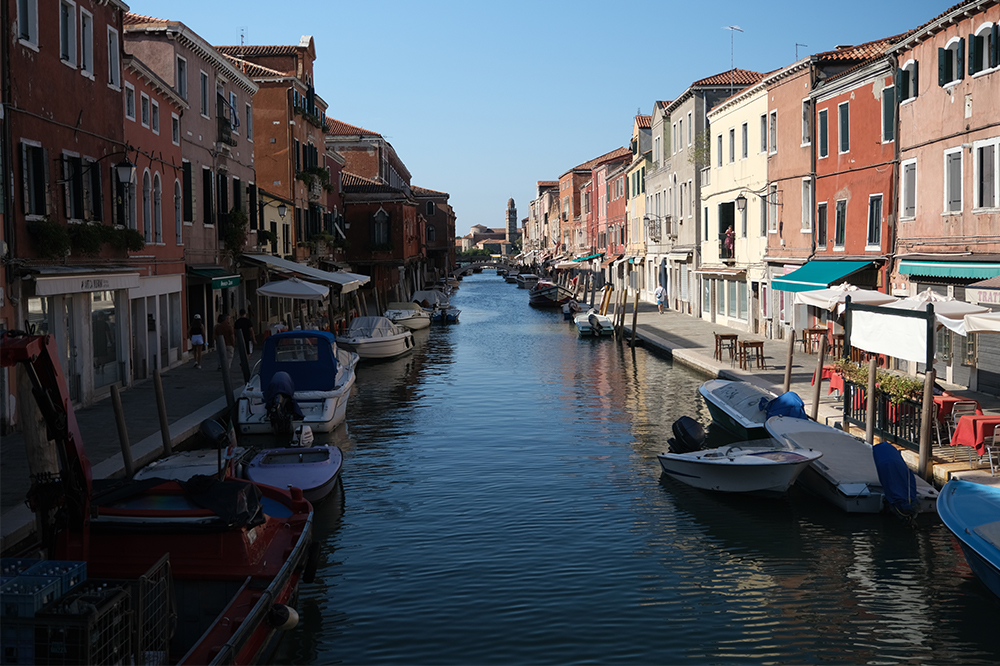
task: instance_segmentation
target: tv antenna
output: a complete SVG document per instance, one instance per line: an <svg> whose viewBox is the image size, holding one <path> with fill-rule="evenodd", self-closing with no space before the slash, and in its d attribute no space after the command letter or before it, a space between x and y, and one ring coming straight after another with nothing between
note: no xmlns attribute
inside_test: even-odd
<svg viewBox="0 0 1000 666"><path fill-rule="evenodd" d="M799 58L798 49L800 46L803 47L808 47L808 45L804 44L797 43L795 44L796 54L796 62Z"/></svg>

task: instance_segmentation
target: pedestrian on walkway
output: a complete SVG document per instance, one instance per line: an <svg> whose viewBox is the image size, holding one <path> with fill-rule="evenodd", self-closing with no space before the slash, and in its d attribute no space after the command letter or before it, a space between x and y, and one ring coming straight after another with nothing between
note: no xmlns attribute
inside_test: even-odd
<svg viewBox="0 0 1000 666"><path fill-rule="evenodd" d="M665 290L662 285L658 285L654 293L659 314L663 314L664 310Z"/></svg>
<svg viewBox="0 0 1000 666"><path fill-rule="evenodd" d="M216 338L222 335L224 343L224 363L226 373L230 371L231 366L234 354L235 340L235 331L231 322L228 314L220 314L218 317L218 322L215 328L215 332ZM223 370L223 366L221 363L218 370Z"/></svg>
<svg viewBox="0 0 1000 666"><path fill-rule="evenodd" d="M252 354L252 347L256 342L253 325L251 320L247 315L246 309L241 309L239 313L239 318L235 321L234 326L235 330L240 331L242 335L246 352L248 357Z"/></svg>
<svg viewBox="0 0 1000 666"><path fill-rule="evenodd" d="M195 361L194 368L201 368L201 359L204 346L204 329L200 314L195 314L189 330L189 337Z"/></svg>

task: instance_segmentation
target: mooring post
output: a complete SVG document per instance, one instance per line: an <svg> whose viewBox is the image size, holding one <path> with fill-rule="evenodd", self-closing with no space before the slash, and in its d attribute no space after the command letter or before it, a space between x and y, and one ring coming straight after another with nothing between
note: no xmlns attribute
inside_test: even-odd
<svg viewBox="0 0 1000 666"><path fill-rule="evenodd" d="M815 422L818 418L818 412L821 392L820 391L822 383L822 372L825 360L827 345L827 339L825 335L820 342L819 356L816 369L813 394L813 401L811 417Z"/></svg>
<svg viewBox="0 0 1000 666"><path fill-rule="evenodd" d="M869 362L867 391L866 402L866 441L869 445L873 444L875 420L875 401L876 385L877 357L873 355Z"/></svg>
<svg viewBox="0 0 1000 666"><path fill-rule="evenodd" d="M230 371L226 363L225 341L221 335L216 339L219 359L219 363L222 369L224 389L228 408L231 412L234 406L233 391L231 384Z"/></svg>
<svg viewBox="0 0 1000 666"><path fill-rule="evenodd" d="M933 473L928 468L931 449L930 438L931 420L933 416L933 388L936 377L936 370L932 367L928 367L925 373L922 408L920 426L919 441L918 474L928 482L932 482Z"/></svg>
<svg viewBox="0 0 1000 666"><path fill-rule="evenodd" d="M632 328L631 345L634 349L636 341L637 317L640 296L638 288L636 289L635 293L632 322Z"/></svg>
<svg viewBox="0 0 1000 666"><path fill-rule="evenodd" d="M154 389L160 426L161 437L164 455L168 456L172 454L172 446L166 409L161 377L159 369L154 371Z"/></svg>
<svg viewBox="0 0 1000 666"><path fill-rule="evenodd" d="M134 473L134 465L130 447L124 415L117 384L112 384L111 389L112 402L121 448L126 478L131 479Z"/></svg>
<svg viewBox="0 0 1000 666"><path fill-rule="evenodd" d="M794 329L789 329L788 342L788 348L786 358L786 364L783 387L783 392L787 393L790 389L792 369L794 354L794 343L795 345Z"/></svg>

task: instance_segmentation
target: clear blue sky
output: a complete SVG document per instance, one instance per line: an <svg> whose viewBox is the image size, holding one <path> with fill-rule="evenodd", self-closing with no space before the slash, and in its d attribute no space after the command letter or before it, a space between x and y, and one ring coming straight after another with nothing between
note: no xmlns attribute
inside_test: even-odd
<svg viewBox="0 0 1000 666"><path fill-rule="evenodd" d="M514 197L520 219L526 217L536 180L553 180L577 164L629 143L634 114L651 114L654 100L675 98L693 81L730 69L730 31L723 26L737 25L745 31L734 35L735 67L764 72L795 62L797 42L800 56L833 49L837 44L857 44L914 29L954 4L953 0L841 0L831 5L785 0L766 2L726 0L602 2L583 0L482 2L478 0L277 3L258 0L130 0L133 12L181 21L212 44L239 44L242 31L248 44L297 44L302 35L313 35L316 45L315 82L331 117L380 133L390 141L412 174L412 184L449 193L457 216L457 235L465 235L473 223L502 228L507 199Z"/></svg>

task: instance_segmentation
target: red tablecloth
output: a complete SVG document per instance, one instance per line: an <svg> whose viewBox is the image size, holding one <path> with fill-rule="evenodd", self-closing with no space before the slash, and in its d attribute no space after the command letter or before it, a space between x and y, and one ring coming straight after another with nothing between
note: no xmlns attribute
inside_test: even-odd
<svg viewBox="0 0 1000 666"><path fill-rule="evenodd" d="M836 369L835 365L824 365L822 371L821 380L829 380L828 395L835 390L842 395L844 391L844 378ZM811 384L815 384L816 379L814 371Z"/></svg>
<svg viewBox="0 0 1000 666"><path fill-rule="evenodd" d="M945 394L933 396L933 400L938 406L938 412L937 417L940 422L946 422L948 417L951 413L955 403L962 401L969 401L976 402L976 413L982 415L982 410L977 402L968 398L964 398L944 393Z"/></svg>
<svg viewBox="0 0 1000 666"><path fill-rule="evenodd" d="M993 436L994 428L1000 424L1000 415L968 415L960 417L951 440L951 445L962 445L974 447L980 456L985 453L984 437Z"/></svg>

